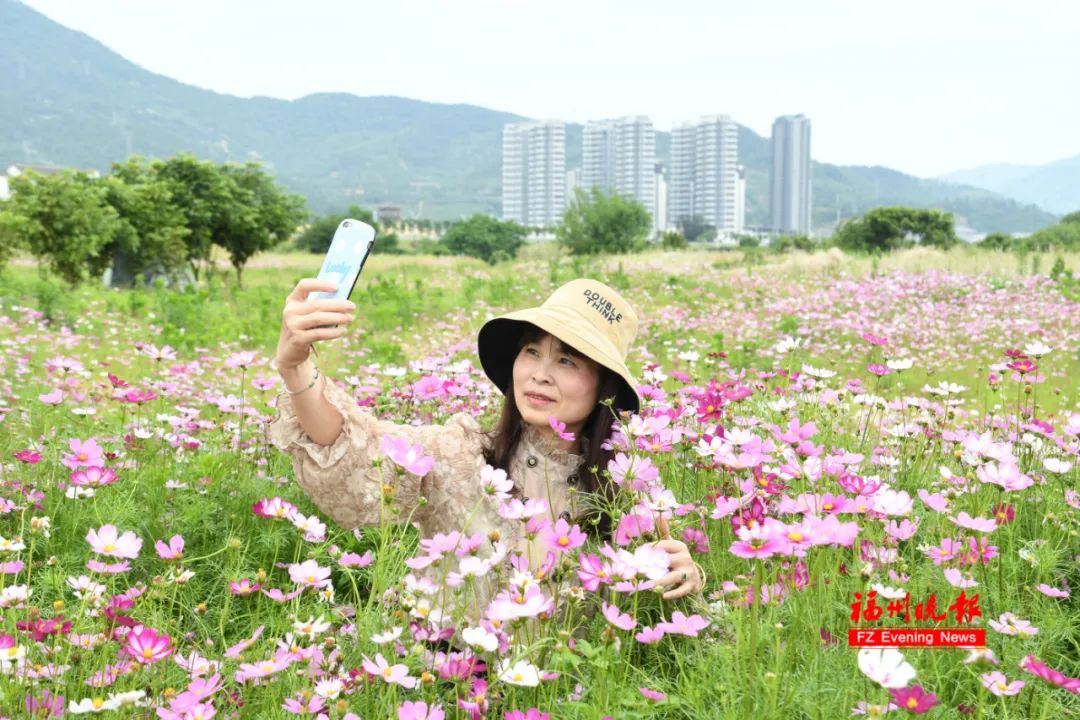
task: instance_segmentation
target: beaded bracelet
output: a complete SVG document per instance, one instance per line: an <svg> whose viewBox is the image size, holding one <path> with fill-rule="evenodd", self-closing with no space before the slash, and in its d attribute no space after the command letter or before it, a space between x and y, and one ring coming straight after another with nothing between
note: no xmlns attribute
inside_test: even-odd
<svg viewBox="0 0 1080 720"><path fill-rule="evenodd" d="M307 386L299 390L295 391L289 390L286 386L286 390L290 396L294 396L311 389L315 385L319 375L319 367L313 363L314 372L310 382Z"/></svg>

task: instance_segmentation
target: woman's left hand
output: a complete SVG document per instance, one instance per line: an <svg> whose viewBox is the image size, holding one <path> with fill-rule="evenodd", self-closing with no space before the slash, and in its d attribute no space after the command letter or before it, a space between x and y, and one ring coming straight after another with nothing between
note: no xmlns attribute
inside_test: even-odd
<svg viewBox="0 0 1080 720"><path fill-rule="evenodd" d="M661 595L664 600L678 599L703 588L702 579L685 543L671 538L668 524L666 519L662 515L657 522L657 526L661 539L654 546L669 553L670 573L654 581L654 585L662 587L674 586L666 592Z"/></svg>

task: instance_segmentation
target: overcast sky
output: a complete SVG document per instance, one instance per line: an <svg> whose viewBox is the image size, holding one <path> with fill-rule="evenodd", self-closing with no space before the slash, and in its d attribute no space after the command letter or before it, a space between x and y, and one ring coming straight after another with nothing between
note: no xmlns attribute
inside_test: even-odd
<svg viewBox="0 0 1080 720"><path fill-rule="evenodd" d="M469 103L530 116L582 121L631 114L648 114L662 131L704 114L725 113L767 137L774 116L801 112L812 118L814 159L841 164L881 164L924 177L997 161L1037 164L1080 154L1080 2L1026 0L909 0L901 4L847 0L730 1L726 0L311 0L24 0L67 27L82 31L147 69L193 85L239 96L263 95L289 99L320 91L403 96L435 102Z"/></svg>

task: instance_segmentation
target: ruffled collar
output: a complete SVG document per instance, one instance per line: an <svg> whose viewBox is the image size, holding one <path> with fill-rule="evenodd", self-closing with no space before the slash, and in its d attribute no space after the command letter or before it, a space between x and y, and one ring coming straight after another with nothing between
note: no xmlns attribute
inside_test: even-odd
<svg viewBox="0 0 1080 720"><path fill-rule="evenodd" d="M522 422L522 429L521 442L533 447L551 461L563 466L577 467L584 459L583 455L565 450L555 445L552 438L533 425Z"/></svg>

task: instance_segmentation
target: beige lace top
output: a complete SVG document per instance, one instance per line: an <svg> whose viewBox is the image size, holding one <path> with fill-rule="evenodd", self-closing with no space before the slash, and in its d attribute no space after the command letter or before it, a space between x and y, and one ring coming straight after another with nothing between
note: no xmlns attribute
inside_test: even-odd
<svg viewBox="0 0 1080 720"><path fill-rule="evenodd" d="M497 513L499 501L483 492L479 473L486 463L483 457L484 434L475 418L459 412L440 425L411 426L377 418L357 405L353 397L327 377L322 385L325 398L343 415L343 429L332 445L319 445L307 436L295 415L290 396L284 391L277 396L278 414L269 425L270 440L277 447L290 455L297 483L324 514L346 529L379 525L384 519L394 523L412 521L424 538L457 530L467 535L496 532L511 551L528 552L532 566L537 568L546 554L536 541L525 541L523 521L505 519ZM546 498L552 519L575 518L582 512L575 490L582 456L555 448L536 428L526 425L507 473L524 498ZM433 470L421 478L409 473L399 477L394 464L385 458L376 468L374 461L382 457L381 442L382 436L399 437L422 446L424 454L434 458ZM388 507L381 502L384 484L392 488L393 502Z"/></svg>

